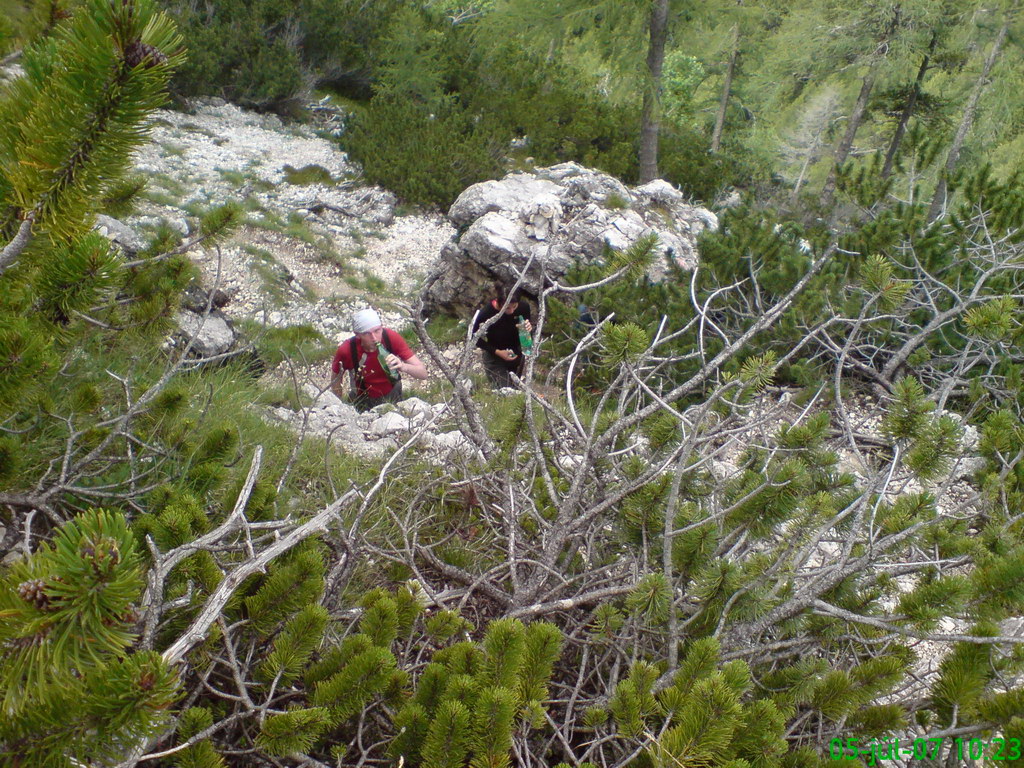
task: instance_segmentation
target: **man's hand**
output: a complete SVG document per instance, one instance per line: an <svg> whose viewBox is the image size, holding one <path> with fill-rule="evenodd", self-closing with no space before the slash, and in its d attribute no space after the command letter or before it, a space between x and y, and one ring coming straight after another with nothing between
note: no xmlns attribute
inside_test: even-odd
<svg viewBox="0 0 1024 768"><path fill-rule="evenodd" d="M385 359L386 365L391 369L395 371L400 371L400 365L402 361L397 355L393 354L389 354Z"/></svg>
<svg viewBox="0 0 1024 768"><path fill-rule="evenodd" d="M528 319L524 318L524 326L526 331L528 332L532 332L533 328L531 321Z"/></svg>
<svg viewBox="0 0 1024 768"><path fill-rule="evenodd" d="M495 350L495 355L502 359L506 361L511 361L516 359L517 355L510 349L501 349L499 350Z"/></svg>
<svg viewBox="0 0 1024 768"><path fill-rule="evenodd" d="M340 400L346 400L342 385L343 375L340 374L333 377L329 386L329 390Z"/></svg>

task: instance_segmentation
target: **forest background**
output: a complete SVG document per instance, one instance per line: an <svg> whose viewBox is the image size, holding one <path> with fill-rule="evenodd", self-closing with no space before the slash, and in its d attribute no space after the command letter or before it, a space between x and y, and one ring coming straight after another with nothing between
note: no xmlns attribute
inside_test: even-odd
<svg viewBox="0 0 1024 768"><path fill-rule="evenodd" d="M613 2L501 0L476 4L330 0L0 2L0 55L17 57L26 75L4 89L0 103L0 501L8 563L0 579L0 757L6 765L494 765L810 766L877 759L863 745L900 738L917 748L903 759L950 766L967 759L1022 763L1021 618L1024 608L1021 250L1024 201L1019 2ZM549 388L508 397L471 393L437 348L460 337L410 311L423 351L444 374L473 456L439 469L410 441L382 463L361 461L267 423L251 405L302 395L260 392L247 360L199 361L163 347L172 314L197 273L183 253L225 239L247 214L231 202L204 211L189 237L165 228L131 261L90 231L95 213L125 211L146 182L126 174L129 151L144 140L147 115L166 100L212 95L302 121L311 99L325 99L348 115L339 142L375 181L413 204L446 208L467 185L516 169L574 160L634 183L660 177L721 213L721 227L701 240L701 267L658 284L643 277L655 247L647 240L537 292L542 358L526 374ZM289 360L326 352L323 339L302 330L263 338L261 354ZM880 416L875 434L851 428L849 398L865 398ZM955 489L969 432L980 462ZM594 327L575 321L579 296L603 319ZM859 458L859 476L839 464L842 451Z"/></svg>

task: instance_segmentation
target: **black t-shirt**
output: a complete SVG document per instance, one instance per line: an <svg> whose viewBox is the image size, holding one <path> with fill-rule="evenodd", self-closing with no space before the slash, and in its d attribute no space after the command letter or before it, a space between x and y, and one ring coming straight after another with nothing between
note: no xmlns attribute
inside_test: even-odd
<svg viewBox="0 0 1024 768"><path fill-rule="evenodd" d="M477 342L478 347L493 354L497 349L511 349L516 353L517 357L522 355L522 351L517 326L519 318L527 320L531 318L529 305L521 300L512 314L503 313L488 330ZM480 311L474 324L473 329L474 333L488 320L498 314L500 307L495 308L492 302L488 302Z"/></svg>

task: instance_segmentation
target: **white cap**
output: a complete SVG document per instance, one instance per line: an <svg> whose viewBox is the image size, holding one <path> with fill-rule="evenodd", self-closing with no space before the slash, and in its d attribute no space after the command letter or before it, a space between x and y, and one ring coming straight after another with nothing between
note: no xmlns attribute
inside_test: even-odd
<svg viewBox="0 0 1024 768"><path fill-rule="evenodd" d="M377 312L369 307L352 313L352 329L354 333L358 334L367 332L382 325L381 319Z"/></svg>

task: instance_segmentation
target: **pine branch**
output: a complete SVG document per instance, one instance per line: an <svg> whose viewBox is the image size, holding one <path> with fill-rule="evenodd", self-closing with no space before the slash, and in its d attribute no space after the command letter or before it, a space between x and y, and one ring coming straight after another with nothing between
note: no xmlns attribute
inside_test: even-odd
<svg viewBox="0 0 1024 768"><path fill-rule="evenodd" d="M598 603L611 598L627 594L635 588L636 584L629 584L610 587L581 594L571 598L537 603L512 610L503 615L507 618L522 618L539 616L561 611L568 611L583 606Z"/></svg>
<svg viewBox="0 0 1024 768"><path fill-rule="evenodd" d="M163 654L164 659L171 664L180 663L195 644L204 639L208 630L221 614L224 607L238 588L249 576L262 571L270 561L312 535L324 531L331 520L353 499L359 496L353 488L305 523L295 529L228 574L210 597L200 613L186 631Z"/></svg>
<svg viewBox="0 0 1024 768"><path fill-rule="evenodd" d="M819 615L827 615L879 628L889 632L916 639L940 642L960 642L983 645L1000 644L1015 644L1024 645L1024 636L983 636L956 634L919 632L872 617L865 616L848 611L820 600L814 600L813 605Z"/></svg>
<svg viewBox="0 0 1024 768"><path fill-rule="evenodd" d="M207 549L222 539L244 521L244 509L250 497L260 470L263 450L261 446L256 446L248 474L231 513L218 528L161 556L156 549L150 537L146 538L154 557L154 562L149 572L147 587L141 604L147 608L143 618L144 629L140 644L140 648L151 649L161 612L163 585L172 570L183 560L196 552Z"/></svg>
<svg viewBox="0 0 1024 768"><path fill-rule="evenodd" d="M199 742L204 740L235 722L249 716L249 712L239 712L227 716L223 719L216 721L210 726L195 734L184 742L166 750L145 754L135 758L136 762L141 762L159 759L175 754L194 745Z"/></svg>
<svg viewBox="0 0 1024 768"><path fill-rule="evenodd" d="M32 239L32 226L36 217L35 211L31 211L25 216L14 237L0 253L0 276L8 268L13 265Z"/></svg>

